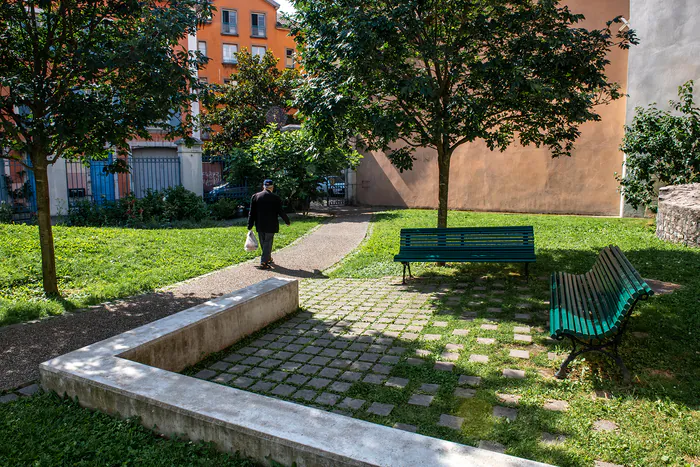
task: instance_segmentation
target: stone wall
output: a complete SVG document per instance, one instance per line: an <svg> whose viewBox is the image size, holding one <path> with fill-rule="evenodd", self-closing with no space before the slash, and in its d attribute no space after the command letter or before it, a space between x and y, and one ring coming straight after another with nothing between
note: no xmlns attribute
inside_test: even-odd
<svg viewBox="0 0 700 467"><path fill-rule="evenodd" d="M657 216L657 227L656 234L661 239L690 246L700 247L700 183L686 185L670 186L661 188L659 198L659 206Z"/></svg>

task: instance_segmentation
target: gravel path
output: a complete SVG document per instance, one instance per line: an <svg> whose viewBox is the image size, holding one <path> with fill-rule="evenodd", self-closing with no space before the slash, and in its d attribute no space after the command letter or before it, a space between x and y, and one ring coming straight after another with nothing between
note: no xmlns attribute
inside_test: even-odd
<svg viewBox="0 0 700 467"><path fill-rule="evenodd" d="M88 312L69 313L58 317L0 328L0 391L16 388L38 378L38 365L44 361L104 339L201 303L209 299L275 276L302 278L324 278L322 271L331 267L358 246L366 234L371 212L355 209L345 208L335 213L335 217L297 242L272 254L276 264L272 271L257 270L258 259L220 270L162 290L92 307Z"/></svg>

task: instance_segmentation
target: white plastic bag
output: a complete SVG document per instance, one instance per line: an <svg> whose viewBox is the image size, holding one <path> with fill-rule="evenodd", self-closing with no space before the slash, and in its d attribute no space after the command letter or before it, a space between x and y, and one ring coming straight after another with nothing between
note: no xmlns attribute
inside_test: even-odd
<svg viewBox="0 0 700 467"><path fill-rule="evenodd" d="M255 251L258 249L258 241L253 231L254 230L249 230L248 233L245 244L245 250L250 252Z"/></svg>

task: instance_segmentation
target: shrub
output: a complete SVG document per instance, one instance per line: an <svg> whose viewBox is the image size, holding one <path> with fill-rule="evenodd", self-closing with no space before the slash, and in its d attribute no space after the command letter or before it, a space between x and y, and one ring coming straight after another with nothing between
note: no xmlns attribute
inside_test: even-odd
<svg viewBox="0 0 700 467"><path fill-rule="evenodd" d="M625 200L635 208L641 205L654 209L657 201L657 185L674 185L700 182L700 109L694 104L692 80L679 87L679 100L669 102L674 112L658 110L652 103L647 109L638 107L631 125L626 127L621 150L628 155L625 162L626 170L624 177L618 177Z"/></svg>
<svg viewBox="0 0 700 467"><path fill-rule="evenodd" d="M104 225L104 219L100 211L100 206L88 200L79 200L69 205L66 218L67 224L73 226L100 226Z"/></svg>
<svg viewBox="0 0 700 467"><path fill-rule="evenodd" d="M9 204L4 202L0 202L0 224L9 224L13 223L13 212L12 208Z"/></svg>
<svg viewBox="0 0 700 467"><path fill-rule="evenodd" d="M209 206L211 217L218 220L224 220L236 218L238 214L239 204L238 200L229 199L220 199L214 203Z"/></svg>
<svg viewBox="0 0 700 467"><path fill-rule="evenodd" d="M200 221L207 217L208 213L206 205L201 197L181 186L169 187L163 192L165 201L164 217L170 221L181 221L185 220L196 221Z"/></svg>

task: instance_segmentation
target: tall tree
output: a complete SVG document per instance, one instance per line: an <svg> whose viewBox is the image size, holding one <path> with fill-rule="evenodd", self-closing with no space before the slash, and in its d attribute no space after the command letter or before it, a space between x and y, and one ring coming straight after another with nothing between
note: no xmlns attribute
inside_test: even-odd
<svg viewBox="0 0 700 467"><path fill-rule="evenodd" d="M292 108L293 92L299 84L300 75L298 70L285 68L281 70L277 67L278 59L268 50L263 57L254 56L244 48L237 55L237 72L231 75L231 81L212 90L203 100L206 110L202 117L203 126L216 130L209 141L204 142L204 150L210 154L228 156L234 149L240 147L264 131L267 125L285 119Z"/></svg>
<svg viewBox="0 0 700 467"><path fill-rule="evenodd" d="M50 215L48 167L60 158L105 157L109 147L126 148L128 140L136 137L149 138L148 127L163 126L170 136L187 137L193 119L187 111L197 92L196 70L206 60L200 54L188 52L180 43L190 34L194 34L199 23L212 12L208 0L5 0L0 10L0 146L35 173L44 290L47 295L59 295ZM183 117L180 124L172 126L163 122L179 111Z"/></svg>
<svg viewBox="0 0 700 467"><path fill-rule="evenodd" d="M308 85L299 92L299 106L322 134L345 128L358 132L369 149L385 151L393 164L402 171L412 169L415 148L425 147L436 150L439 170L438 227L446 227L451 156L460 145L483 139L491 150L505 150L516 138L524 145L548 146L554 157L570 154L582 123L600 119L593 106L622 97L617 85L609 82L605 74L609 51L616 45L624 49L637 40L630 29L613 34L611 24L621 22L621 18L612 19L603 30L589 30L576 26L584 17L571 11L557 0L338 0L331 2L296 0L297 15L294 30L302 50L302 65L309 75Z"/></svg>

